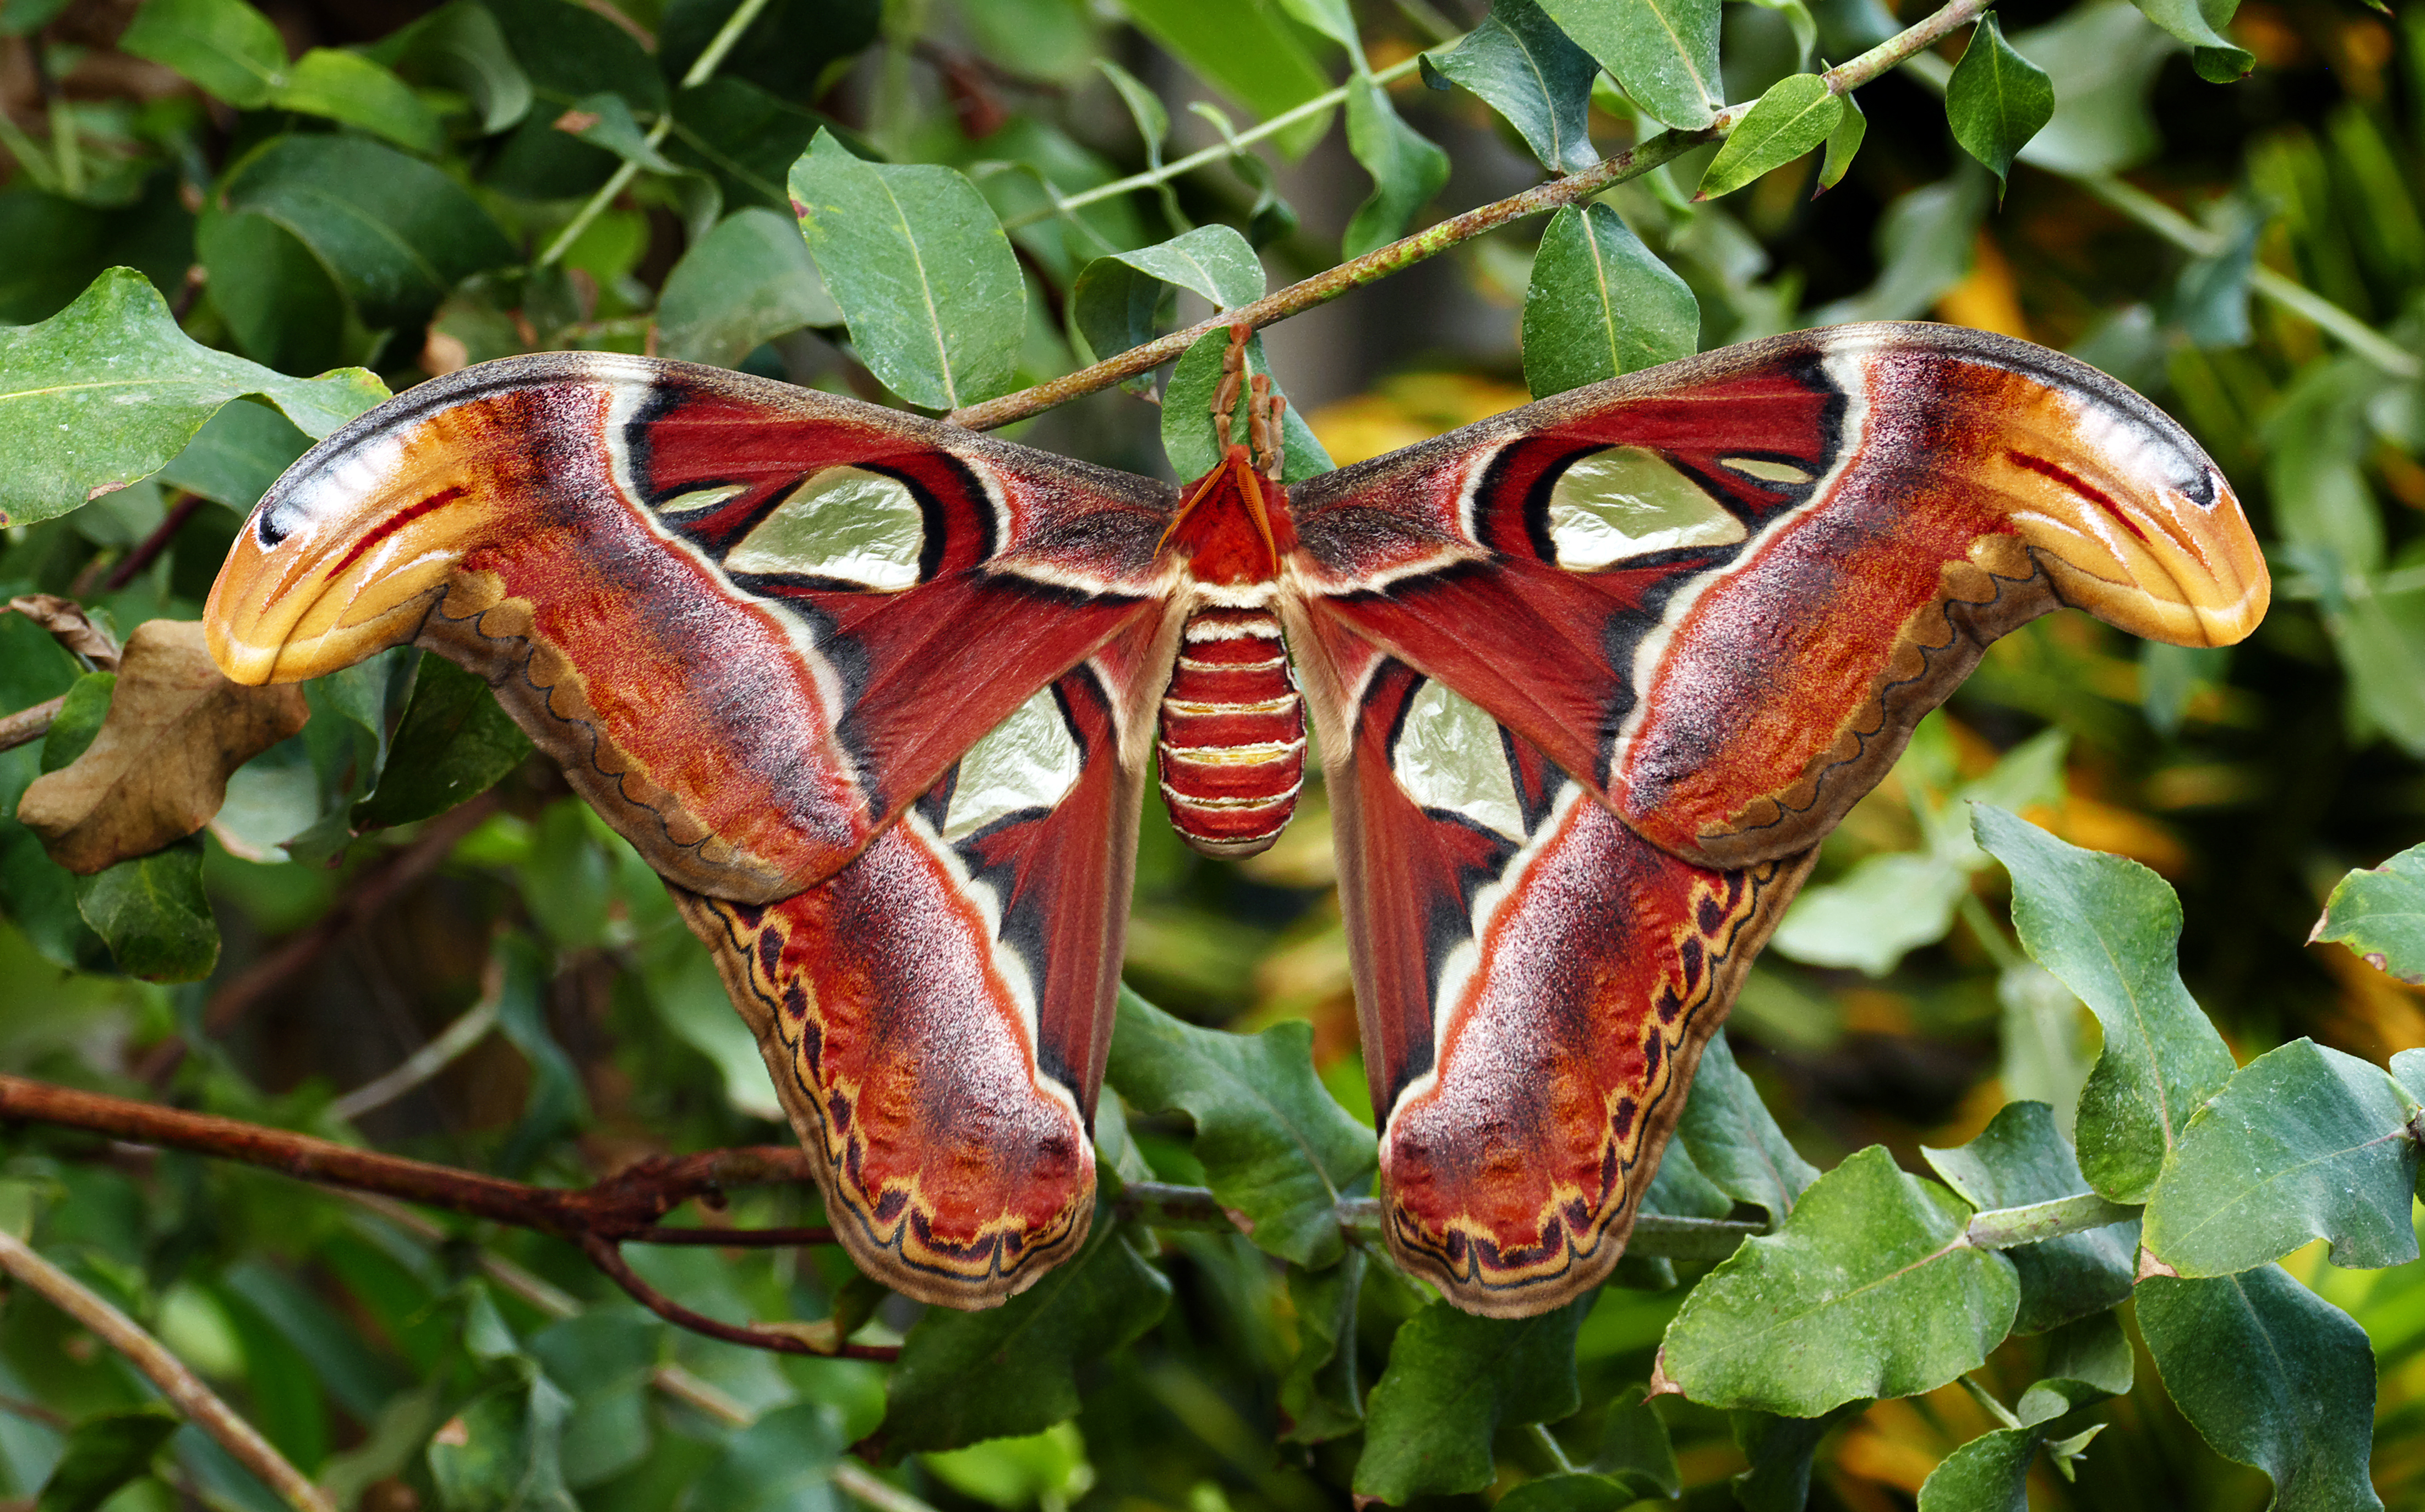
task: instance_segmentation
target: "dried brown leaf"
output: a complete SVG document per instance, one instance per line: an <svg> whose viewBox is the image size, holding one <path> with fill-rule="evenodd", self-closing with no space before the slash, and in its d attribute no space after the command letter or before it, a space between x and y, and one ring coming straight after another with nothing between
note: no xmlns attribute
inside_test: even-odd
<svg viewBox="0 0 2425 1512"><path fill-rule="evenodd" d="M297 685L245 686L225 679L206 652L201 623L154 619L137 627L126 645L108 715L90 747L71 764L39 779L26 790L17 816L39 835L54 861L80 875L91 875L123 859L150 853L202 828L222 806L228 775L253 756L301 729L309 716L304 695Z"/></svg>
<svg viewBox="0 0 2425 1512"><path fill-rule="evenodd" d="M66 649L100 670L117 670L122 651L107 634L90 622L81 605L73 600L51 594L26 594L10 599L7 607L37 622Z"/></svg>

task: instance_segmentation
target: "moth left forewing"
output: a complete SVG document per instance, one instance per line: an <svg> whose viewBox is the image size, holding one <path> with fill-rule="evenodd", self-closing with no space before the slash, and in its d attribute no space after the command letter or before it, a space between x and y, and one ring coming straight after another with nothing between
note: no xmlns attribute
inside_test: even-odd
<svg viewBox="0 0 2425 1512"><path fill-rule="evenodd" d="M1385 1231L1394 1256L1468 1311L1506 1317L1537 1314L1599 1283L1614 1264L1681 1108L1702 1047L1725 1017L1744 972L1808 868L1808 855L1728 870L1694 866L1648 844L1534 747L1459 695L1374 648L1330 643L1305 657L1317 708L1345 709L1345 737L1324 745L1373 1102L1380 1115Z"/></svg>
<svg viewBox="0 0 2425 1512"><path fill-rule="evenodd" d="M1115 640L1013 713L857 859L816 888L768 906L742 905L673 889L686 919L714 954L817 1173L837 1234L865 1273L916 1299L964 1308L994 1305L1023 1289L1084 1243L1094 1203L1091 1126L1114 1011L1158 663L1171 637L1158 619Z"/></svg>

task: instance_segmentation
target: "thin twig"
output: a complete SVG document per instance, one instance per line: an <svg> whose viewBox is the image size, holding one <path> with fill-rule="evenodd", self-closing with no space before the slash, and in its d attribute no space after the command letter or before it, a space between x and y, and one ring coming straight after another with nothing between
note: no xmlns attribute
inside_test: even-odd
<svg viewBox="0 0 2425 1512"><path fill-rule="evenodd" d="M835 1339L825 1348L795 1333L747 1326L730 1325L690 1310L661 1294L632 1271L614 1242L591 1231L578 1236L578 1242L594 1265L635 1300L677 1326L722 1341L770 1351L827 1358L844 1358L887 1362L899 1359L899 1346L857 1344Z"/></svg>
<svg viewBox="0 0 2425 1512"><path fill-rule="evenodd" d="M265 1485L300 1512L335 1512L331 1501L169 1350L108 1301L90 1291L6 1231L0 1229L0 1268L33 1289L134 1364L185 1416Z"/></svg>
<svg viewBox="0 0 2425 1512"><path fill-rule="evenodd" d="M949 413L947 422L972 430L994 429L1114 385L1176 359L1202 336L1240 322L1257 329L1299 314L1513 221L1586 201L1622 182L1643 175L1696 147L1725 137L1752 107L1745 104L1726 106L1705 129L1662 132L1594 166L1447 219L1233 311L1226 312L1058 378ZM1991 0L1956 0L1886 42L1822 75L1832 94L1847 94L1967 24L1987 9Z"/></svg>
<svg viewBox="0 0 2425 1512"><path fill-rule="evenodd" d="M156 559L178 532L208 501L199 494L184 492L164 518L128 555L115 567L102 585L102 591L110 592L123 588Z"/></svg>
<svg viewBox="0 0 2425 1512"><path fill-rule="evenodd" d="M44 738L64 705L65 698L64 694L0 717L0 752Z"/></svg>
<svg viewBox="0 0 2425 1512"><path fill-rule="evenodd" d="M480 1001L388 1072L329 1104L329 1117L348 1123L400 1098L433 1078L484 1038L498 1020L503 1001L503 973L492 969Z"/></svg>

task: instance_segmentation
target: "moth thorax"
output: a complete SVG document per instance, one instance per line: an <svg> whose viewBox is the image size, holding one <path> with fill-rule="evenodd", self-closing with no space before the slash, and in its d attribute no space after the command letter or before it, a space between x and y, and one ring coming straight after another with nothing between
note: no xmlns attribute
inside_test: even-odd
<svg viewBox="0 0 2425 1512"><path fill-rule="evenodd" d="M1304 711L1277 619L1266 609L1203 608L1184 625L1178 666L1162 702L1159 744L1162 790L1175 827L1191 846L1207 855L1237 858L1256 854L1274 844L1293 811L1302 783L1306 741Z"/></svg>

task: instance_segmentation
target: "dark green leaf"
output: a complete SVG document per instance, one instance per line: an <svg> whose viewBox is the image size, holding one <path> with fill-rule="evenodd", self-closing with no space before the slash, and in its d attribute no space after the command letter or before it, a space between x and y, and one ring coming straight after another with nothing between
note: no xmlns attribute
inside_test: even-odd
<svg viewBox="0 0 2425 1512"><path fill-rule="evenodd" d="M823 93L840 65L876 40L881 0L770 0L741 34L719 72L763 88L780 98L809 103ZM670 0L659 32L658 61L668 81L682 80L737 8L741 0Z"/></svg>
<svg viewBox="0 0 2425 1512"><path fill-rule="evenodd" d="M1764 1208L1774 1220L1783 1220L1821 1174L1793 1149L1733 1056L1726 1035L1721 1030L1706 1045L1675 1137L1690 1155L1699 1175L1734 1199Z"/></svg>
<svg viewBox="0 0 2425 1512"><path fill-rule="evenodd" d="M111 705L117 682L116 672L95 671L83 674L65 691L62 706L44 736L40 763L44 773L57 771L74 763L98 736Z"/></svg>
<svg viewBox="0 0 2425 1512"><path fill-rule="evenodd" d="M599 1310L557 1323L531 1339L528 1349L552 1380L569 1383L575 1401L563 1429L562 1456L568 1484L576 1490L602 1484L634 1467L650 1455L653 1437L649 1394L664 1351L665 1326L650 1317Z"/></svg>
<svg viewBox="0 0 2425 1512"><path fill-rule="evenodd" d="M1218 388L1222 358L1228 344L1227 330L1216 330L1198 339L1174 366L1162 399L1162 441L1172 468L1180 478L1191 480L1210 473L1222 458L1211 411ZM1291 484L1330 470L1335 466L1293 405L1282 416L1283 478ZM1245 360L1248 375L1269 373L1259 336L1248 341ZM1248 394L1243 385L1233 421L1232 438L1243 443L1248 432L1245 422Z"/></svg>
<svg viewBox="0 0 2425 1512"><path fill-rule="evenodd" d="M497 1389L463 1408L432 1439L426 1455L428 1472L445 1512L579 1512L565 1483L561 1455L562 1434L571 1405L563 1391L524 1364L528 1384Z"/></svg>
<svg viewBox="0 0 2425 1512"><path fill-rule="evenodd" d="M276 27L265 16L243 0L148 0L117 43L120 51L163 64L191 80L208 93L241 109L266 105L273 92L286 82L287 56Z"/></svg>
<svg viewBox="0 0 2425 1512"><path fill-rule="evenodd" d="M649 171L668 174L682 171L650 142L627 103L613 91L598 91L579 99L552 123L552 128Z"/></svg>
<svg viewBox="0 0 2425 1512"><path fill-rule="evenodd" d="M1736 1502L1747 1512L1803 1512L1807 1504L1812 1459L1819 1443L1839 1422L1867 1408L1868 1401L1854 1401L1814 1418L1784 1417L1762 1411L1736 1411L1729 1414L1731 1435L1751 1467L1732 1479Z"/></svg>
<svg viewBox="0 0 2425 1512"><path fill-rule="evenodd" d="M1265 289L1263 269L1244 236L1226 224L1202 227L1163 243L1095 259L1080 272L1071 293L1072 319L1097 359L1112 356L1153 338L1174 286L1187 288L1223 311L1243 306L1261 297Z"/></svg>
<svg viewBox="0 0 2425 1512"><path fill-rule="evenodd" d="M2209 1445L2224 1457L2263 1470L2274 1483L2273 1505L2285 1512L2337 1512L2382 1507L2368 1478L2376 1388L2374 1359L2367 1335L2348 1315L2302 1286L2277 1265L2266 1265L2238 1276L2207 1279L2151 1277L2138 1285L2135 1311L2140 1329L2170 1395Z"/></svg>
<svg viewBox="0 0 2425 1512"><path fill-rule="evenodd" d="M1391 1344L1389 1363L1369 1402L1365 1443L1353 1478L1355 1494L1399 1505L1415 1496L1477 1491L1490 1485L1495 1476L1490 1440L1500 1428L1563 1420L1582 1406L1574 1367L1576 1334L1596 1298L1591 1295L1535 1317L1509 1320L1476 1317L1439 1302L1431 1303L1401 1327Z"/></svg>
<svg viewBox="0 0 2425 1512"><path fill-rule="evenodd" d="M879 1436L886 1455L956 1447L986 1439L1034 1433L1074 1415L1080 1406L1075 1367L1131 1343L1159 1320L1170 1302L1169 1282L1131 1249L1107 1214L1099 1212L1085 1249L997 1309L976 1313L930 1308L910 1330L887 1388L887 1411Z"/></svg>
<svg viewBox="0 0 2425 1512"><path fill-rule="evenodd" d="M2309 939L2342 943L2376 968L2410 984L2425 985L2425 844L2395 854L2379 868L2353 870L2336 884Z"/></svg>
<svg viewBox="0 0 2425 1512"><path fill-rule="evenodd" d="M801 1402L774 1409L732 1437L712 1467L690 1487L685 1505L692 1512L839 1512L840 1505L831 1480L843 1448L833 1407L814 1402Z"/></svg>
<svg viewBox="0 0 2425 1512"><path fill-rule="evenodd" d="M1542 1476L1523 1483L1494 1504L1499 1512L1615 1512L1645 1499L1673 1500L1682 1493L1681 1477L1667 1428L1646 1401L1638 1399L1639 1387L1622 1390L1607 1409L1598 1450L1582 1472Z"/></svg>
<svg viewBox="0 0 2425 1512"><path fill-rule="evenodd" d="M2056 1128L2050 1107L2042 1102L2008 1103L1975 1140L1955 1150L1921 1149L1922 1156L1958 1194L1981 1210L2024 1206L2090 1193L2073 1150ZM2102 1312L2128 1298L2134 1279L2137 1224L2122 1223L2083 1233L2064 1235L2003 1251L2015 1266L2022 1297L2013 1330L2034 1334L2069 1320Z"/></svg>
<svg viewBox="0 0 2425 1512"><path fill-rule="evenodd" d="M1363 1426L1364 1382L1356 1342L1356 1324L1367 1261L1362 1249L1350 1247L1338 1264L1315 1272L1293 1265L1288 1272L1289 1297L1297 1321L1298 1350L1279 1389L1279 1405L1286 1421L1284 1440L1310 1444L1342 1437Z"/></svg>
<svg viewBox="0 0 2425 1512"><path fill-rule="evenodd" d="M166 1410L153 1408L103 1414L81 1422L69 1433L60 1457L33 1504L36 1512L94 1512L127 1483L147 1474L156 1454L179 1426L180 1419Z"/></svg>
<svg viewBox="0 0 2425 1512"><path fill-rule="evenodd" d="M505 933L498 940L495 957L502 968L497 1028L531 1066L531 1076L523 1116L494 1163L499 1174L522 1178L547 1149L587 1119L588 1108L580 1072L553 1036L546 1020L544 989L551 972L534 941L520 933Z"/></svg>
<svg viewBox="0 0 2425 1512"><path fill-rule="evenodd" d="M676 129L663 148L670 159L714 176L729 203L760 205L789 213L786 176L820 129L833 124L820 114L791 105L743 80L717 77L680 93L675 102Z"/></svg>
<svg viewBox="0 0 2425 1512"><path fill-rule="evenodd" d="M2150 88L2171 51L2142 15L2125 5L2076 7L2052 23L2013 37L2014 48L2060 81L2053 118L2020 153L2021 162L2072 175L2113 172L2139 165L2160 150L2163 143L2147 101Z"/></svg>
<svg viewBox="0 0 2425 1512"><path fill-rule="evenodd" d="M2192 343L2204 347L2236 347L2249 344L2253 331L2249 315L2250 281L2255 271L2256 241L2269 217L2227 200L2206 218L2222 240L2221 249L2213 255L2193 260L2182 268L2163 313Z"/></svg>
<svg viewBox="0 0 2425 1512"><path fill-rule="evenodd" d="M1025 329L1023 280L1008 240L990 208L970 182L953 169L926 165L893 167L867 163L850 153L829 132L821 131L789 176L790 201L827 286L846 318L858 353L881 381L909 402L943 410L999 395L1013 386L1018 348Z"/></svg>
<svg viewBox="0 0 2425 1512"><path fill-rule="evenodd" d="M1665 124L1685 130L1708 126L1726 101L1719 71L1720 6L1717 0L1542 0L1542 8L1616 79L1639 107Z"/></svg>
<svg viewBox="0 0 2425 1512"><path fill-rule="evenodd" d="M11 461L0 487L0 523L25 523L51 518L152 474L174 458L227 400L250 394L267 397L309 434L320 437L388 395L371 374L353 369L312 380L293 379L193 342L182 333L158 293L137 273L119 268L104 275L72 306L38 326L0 330L0 449Z"/></svg>
<svg viewBox="0 0 2425 1512"><path fill-rule="evenodd" d="M1092 359L1100 361L1154 339L1176 302L1171 285L1115 256L1095 259L1082 270L1070 292L1071 318ZM1150 388L1153 377L1148 373L1127 382L1132 389Z"/></svg>
<svg viewBox="0 0 2425 1512"><path fill-rule="evenodd" d="M1660 1356L1663 1375L1695 1401L1810 1418L1855 1398L1908 1395L1933 1389L1977 1366L2009 1332L2020 1296L2012 1264L2001 1255L1971 1247L1964 1236L1971 1209L1944 1188L1901 1172L1885 1148L1874 1146L1851 1157L1810 1187L1775 1233L1748 1240L1694 1290L1669 1327Z"/></svg>
<svg viewBox="0 0 2425 1512"><path fill-rule="evenodd" d="M1261 118L1277 116L1328 90L1330 83L1308 49L1301 34L1270 8L1249 0L1124 0L1123 9L1159 45L1215 88ZM1300 155L1327 131L1326 111L1279 134L1275 139L1290 157Z"/></svg>
<svg viewBox="0 0 2425 1512"><path fill-rule="evenodd" d="M281 843L289 858L309 863L323 863L341 854L353 837L352 809L381 780L390 748L389 733L408 700L421 655L409 648L394 648L354 666L313 679L304 685L312 715L301 736L316 780L319 807L317 820Z"/></svg>
<svg viewBox="0 0 2425 1512"><path fill-rule="evenodd" d="M2052 118L2056 95L2048 74L2007 44L1994 13L1980 19L1946 87L1948 122L1961 146L2003 181L2021 148Z"/></svg>
<svg viewBox="0 0 2425 1512"><path fill-rule="evenodd" d="M388 1361L370 1348L353 1326L305 1287L258 1259L245 1259L229 1267L223 1278L227 1293L258 1314L308 1365L311 1378L334 1403L361 1421L370 1421L406 1383Z"/></svg>
<svg viewBox="0 0 2425 1512"><path fill-rule="evenodd" d="M363 138L336 136L291 136L276 138L230 171L218 198L228 210L260 215L280 224L311 248L333 275L365 323L376 328L422 318L463 277L515 261L515 249L465 188L436 168Z"/></svg>
<svg viewBox="0 0 2425 1512"><path fill-rule="evenodd" d="M1350 49L1358 48L1360 41L1347 0L1278 0L1279 5L1298 23Z"/></svg>
<svg viewBox="0 0 2425 1512"><path fill-rule="evenodd" d="M489 788L520 764L532 749L530 741L495 700L486 682L440 656L427 655L418 667L410 700L393 737L392 752L372 793L353 808L350 823L357 831L401 825L442 813Z"/></svg>
<svg viewBox="0 0 2425 1512"><path fill-rule="evenodd" d="M284 85L274 91L272 104L281 108L321 116L363 129L415 153L434 156L445 148L445 138L437 115L393 72L360 54L318 47L308 52L288 70Z"/></svg>
<svg viewBox="0 0 2425 1512"><path fill-rule="evenodd" d="M1697 300L1681 278L1646 247L1611 206L1596 201L1584 207L1560 209L1543 234L1526 291L1522 321L1522 351L1527 385L1536 399L1691 355L1697 347L1700 321Z"/></svg>
<svg viewBox="0 0 2425 1512"><path fill-rule="evenodd" d="M2380 1067L2302 1038L2253 1060L2191 1118L2146 1205L2144 1240L2148 1250L2183 1277L2225 1276L2255 1268L2321 1237L2330 1241L2334 1264L2357 1270L2407 1263L2419 1256L2410 1210L2419 1165L2417 1136L2411 1128L2419 1102Z"/></svg>
<svg viewBox="0 0 2425 1512"><path fill-rule="evenodd" d="M763 342L802 328L837 326L843 317L808 253L796 224L773 210L752 207L735 212L691 248L667 276L658 305L659 352L665 357L732 367Z"/></svg>
<svg viewBox="0 0 2425 1512"><path fill-rule="evenodd" d="M1342 242L1342 257L1352 258L1384 246L1401 236L1414 216L1446 185L1450 167L1447 154L1399 119L1384 89L1368 76L1358 75L1347 85L1347 137L1352 153L1374 181L1372 192L1351 219Z"/></svg>
<svg viewBox="0 0 2425 1512"><path fill-rule="evenodd" d="M198 493L240 513L249 513L272 483L310 446L312 440L277 410L259 403L237 402L225 405L157 475L162 483Z"/></svg>
<svg viewBox="0 0 2425 1512"><path fill-rule="evenodd" d="M666 87L653 58L630 33L604 15L567 0L483 0L538 97L560 108L601 88L621 95L635 112L653 113L666 107ZM554 112L543 110L528 125L545 130Z"/></svg>
<svg viewBox="0 0 2425 1512"><path fill-rule="evenodd" d="M1823 192L1836 186L1847 172L1865 137L1866 118L1854 95L1848 92L1839 97L1843 106L1842 116L1825 139L1825 153L1818 181L1816 192Z"/></svg>
<svg viewBox="0 0 2425 1512"><path fill-rule="evenodd" d="M1728 135L1704 173L1694 198L1706 200L1732 192L1773 169L1793 161L1828 141L1846 116L1845 103L1816 74L1796 72L1770 87Z"/></svg>
<svg viewBox="0 0 2425 1512"><path fill-rule="evenodd" d="M534 98L531 81L516 58L492 13L476 0L457 0L387 38L370 51L372 56L408 80L452 89L468 98L483 136L503 131L522 121L530 111Z"/></svg>
<svg viewBox="0 0 2425 1512"><path fill-rule="evenodd" d="M78 910L109 948L120 969L130 975L156 982L197 981L208 975L217 961L220 943L217 929L201 880L202 851L199 841L187 840L150 855L119 862L92 876L76 878Z"/></svg>
<svg viewBox="0 0 2425 1512"><path fill-rule="evenodd" d="M1312 1066L1310 1025L1288 1021L1251 1037L1195 1027L1170 1017L1123 988L1105 1078L1134 1107L1150 1111L1184 1110L1196 1123L1193 1151L1220 1204L1243 1215L1257 1247L1304 1266L1334 1264L1344 1251L1335 1203L1375 1166L1374 1138L1329 1096Z"/></svg>
<svg viewBox="0 0 2425 1512"><path fill-rule="evenodd" d="M368 334L347 308L345 295L310 248L281 226L261 216L232 214L207 208L196 227L196 254L206 280L207 297L240 350L256 361L293 374L322 371L363 351Z"/></svg>
<svg viewBox="0 0 2425 1512"><path fill-rule="evenodd" d="M1991 1430L1960 1446L1936 1465L1920 1488L1919 1512L2028 1512L2027 1472L2046 1434L2041 1427L2025 1427Z"/></svg>
<svg viewBox="0 0 2425 1512"><path fill-rule="evenodd" d="M1424 56L1425 70L1471 91L1491 105L1520 135L1543 166L1559 174L1593 166L1598 155L1587 136L1590 91L1600 66L1543 14L1535 0L1493 0L1488 15L1453 47Z"/></svg>
<svg viewBox="0 0 2425 1512"><path fill-rule="evenodd" d="M2015 926L2025 948L2091 1008L2104 1030L2104 1045L2080 1098L2077 1132L2081 1168L2092 1188L2114 1202L2144 1203L2190 1115L2226 1083L2236 1070L2229 1050L2180 982L2176 957L2181 913L2174 892L2149 870L2130 861L2074 847L2000 809L1981 802L1972 808L1975 837L2013 874Z"/></svg>
<svg viewBox="0 0 2425 1512"><path fill-rule="evenodd" d="M2108 1311L2064 1324L2047 1335L2044 1375L2026 1391L2015 1410L2025 1424L2048 1424L2079 1407L2131 1391L2135 1370L2133 1350L2115 1312Z"/></svg>
<svg viewBox="0 0 2425 1512"><path fill-rule="evenodd" d="M2254 66L2254 55L2233 43L2221 31L2235 13L2239 0L2132 0L2139 9L2151 21L2191 47L2195 70L2210 83L2228 83L2241 76Z"/></svg>

